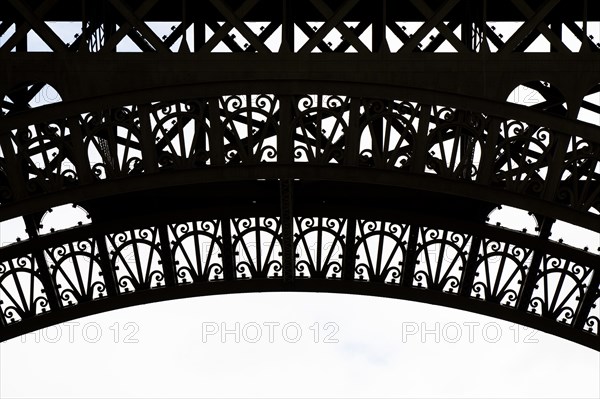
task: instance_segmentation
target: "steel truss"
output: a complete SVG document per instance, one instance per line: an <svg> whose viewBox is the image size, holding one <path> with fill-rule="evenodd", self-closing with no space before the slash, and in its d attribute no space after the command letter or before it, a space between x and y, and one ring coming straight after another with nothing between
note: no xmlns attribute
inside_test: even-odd
<svg viewBox="0 0 600 399"><path fill-rule="evenodd" d="M574 248L550 238L557 219L598 233L600 224L600 126L576 120L580 109L600 113L585 97L600 90L598 47L577 22L600 16L596 2L578 10L558 1L510 2L517 10L508 11L491 1L486 10L467 1L411 1L413 8L388 1L366 13L366 1L283 2L268 11L260 1L230 2L214 0L204 13L197 2L185 2L180 10L161 1L107 2L84 1L81 9L64 7L51 0L32 2L10 0L0 6L0 34L14 30L0 45L5 80L0 85L4 97L0 122L0 221L23 220L28 236L0 248L0 340L5 340L39 328L86 315L138 304L189 296L258 291L328 291L401 298L463 309L521 323L599 350L600 262L594 248ZM520 231L489 223L489 214L502 205L531 211L537 231ZM67 204L82 208L90 220L65 229L46 225L48 212ZM521 82L543 94L544 101L529 108L505 102L507 94ZM70 45L55 34L47 21L81 21L81 34ZM50 82L63 97L58 103L31 108L31 100ZM489 21L522 21L521 27L506 39L496 35ZM49 46L50 54L31 54L24 39L31 29ZM149 23L162 20L177 21L170 36L158 37ZM549 54L523 54L538 36L551 43ZM149 55L114 52L125 36ZM572 52L560 40L565 28L582 41L579 51ZM409 37L396 21L422 21L422 26ZM439 83L435 74L449 74L448 65L456 66L455 78ZM282 44L274 51L266 42L279 29ZM293 27L305 33L308 41L296 47ZM335 47L326 41L334 28L343 36ZM435 53L444 42L451 43L457 54ZM233 28L250 43L244 48L229 34ZM254 32L248 21L262 21L264 34ZM426 46L418 46L435 26L438 32ZM391 34L402 43L397 52L389 49ZM195 28L194 47L186 44L188 28ZM370 28L374 40L366 45L360 34ZM213 36L205 38L195 26L210 27ZM232 54L211 52L221 42ZM108 65L121 62L122 75ZM90 16L88 6L103 8ZM554 65L530 65L547 59ZM322 21L314 31L309 21ZM454 32L464 25L460 39Z"/></svg>

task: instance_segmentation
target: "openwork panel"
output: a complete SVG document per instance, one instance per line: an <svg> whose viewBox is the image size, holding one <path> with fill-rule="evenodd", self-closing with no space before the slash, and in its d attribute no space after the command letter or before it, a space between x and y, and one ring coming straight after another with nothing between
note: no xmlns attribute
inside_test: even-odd
<svg viewBox="0 0 600 399"><path fill-rule="evenodd" d="M18 196L40 195L90 183L95 180L110 180L137 176L162 170L205 168L217 165L235 165L285 162L316 165L334 165L426 173L457 181L468 181L486 186L491 185L519 194L540 197L547 191L557 204L585 212L598 213L600 193L599 143L571 135L562 167L550 169L550 165L561 157L564 134L522 121L502 118L440 105L429 105L397 99L379 99L333 95L280 96L273 94L243 94L129 105L67 117L55 121L7 130L11 140L3 140L0 156L0 202L6 203ZM15 155L17 164L12 167L5 163ZM549 180L558 180L558 189L553 185L546 187ZM432 109L428 116L424 109Z"/></svg>
<svg viewBox="0 0 600 399"><path fill-rule="evenodd" d="M137 107L133 106L124 106L119 108L85 114L81 116L81 123L84 136L84 144L87 152L87 156L94 174L99 179L109 179L142 173L142 155L140 143L141 130Z"/></svg>
<svg viewBox="0 0 600 399"><path fill-rule="evenodd" d="M242 279L251 278L272 278L281 277L282 273L282 248L281 225L280 217L250 217L248 218L233 218L231 221L231 230L235 264L236 278Z"/></svg>
<svg viewBox="0 0 600 399"><path fill-rule="evenodd" d="M169 237L171 241L171 250L173 254L178 283L183 284L197 282L223 280L223 268L222 249L223 243L221 222L217 220L204 220L169 225Z"/></svg>
<svg viewBox="0 0 600 399"><path fill-rule="evenodd" d="M363 281L383 282L393 284L399 284L401 275L406 261L409 229L410 225L378 221L358 220L356 230L356 250L355 279Z"/></svg>
<svg viewBox="0 0 600 399"><path fill-rule="evenodd" d="M594 287L590 287L590 289L595 289L594 301L588 315L586 315L584 326L585 330L596 335L600 335L600 288Z"/></svg>
<svg viewBox="0 0 600 399"><path fill-rule="evenodd" d="M413 286L451 293L456 293L461 282L463 270L466 266L472 238L469 234L458 233L446 230L424 227L418 227L418 239L415 269L413 280Z"/></svg>
<svg viewBox="0 0 600 399"><path fill-rule="evenodd" d="M545 317L551 318L563 323L571 324L585 293L589 286L592 275L592 269L588 267L582 266L565 259L562 259L545 254L543 257L536 279L537 284L529 304L529 311L539 314Z"/></svg>
<svg viewBox="0 0 600 399"><path fill-rule="evenodd" d="M161 265L159 236L157 226L139 229L134 229L117 233L111 233L106 236L111 265L116 275L119 292L124 293L158 287L163 285L164 275Z"/></svg>
<svg viewBox="0 0 600 399"><path fill-rule="evenodd" d="M67 243L57 247L48 248L44 253L53 278L62 306L69 306L106 296L106 288L100 265L101 261L95 239L90 239Z"/></svg>
<svg viewBox="0 0 600 399"><path fill-rule="evenodd" d="M477 298L511 307L515 307L530 266L533 250L520 247L513 244L488 239L484 239L481 244L477 260L477 266L471 296Z"/></svg>
<svg viewBox="0 0 600 399"><path fill-rule="evenodd" d="M600 144L589 142L577 137L571 137L564 163L561 177L561 181L557 195L558 200L565 203L574 208L596 213L600 213Z"/></svg>
<svg viewBox="0 0 600 399"><path fill-rule="evenodd" d="M301 97L297 97L294 102L294 115L292 124L294 145L293 149L296 162L307 162L315 164L342 164L344 157L346 137L350 115L350 97L334 95L306 95Z"/></svg>
<svg viewBox="0 0 600 399"><path fill-rule="evenodd" d="M225 160L227 164L254 164L262 162L274 162L277 158L277 139L279 128L278 122L279 106L277 98L270 94L238 95L224 96L219 99L220 111L220 117L223 129Z"/></svg>
<svg viewBox="0 0 600 399"><path fill-rule="evenodd" d="M545 188L549 165L551 161L552 150L556 141L555 134L546 128L532 125L525 122L513 120L507 120L502 122L500 129L500 136L496 148L496 154L493 169L493 183L508 190L534 196L541 196Z"/></svg>
<svg viewBox="0 0 600 399"><path fill-rule="evenodd" d="M38 265L33 255L29 254L20 257L0 262L0 317L4 324L10 324L49 311L49 302L43 286Z"/></svg>
<svg viewBox="0 0 600 399"><path fill-rule="evenodd" d="M151 136L154 142L158 165L162 168L192 168L210 165L210 148L208 135L210 124L207 100L203 99L194 99L181 102L160 102L152 104L149 115L152 132Z"/></svg>
<svg viewBox="0 0 600 399"><path fill-rule="evenodd" d="M455 109L450 107L434 106L430 118L430 127L427 139L427 160L426 171L450 178L466 180L475 180L481 159L482 147L485 142L485 133L484 128L486 119L484 115Z"/></svg>
<svg viewBox="0 0 600 399"><path fill-rule="evenodd" d="M337 218L305 217L295 217L294 247L296 252L295 272L297 277L339 279L341 276L343 253L345 245L345 234L347 219Z"/></svg>
<svg viewBox="0 0 600 399"><path fill-rule="evenodd" d="M73 137L65 119L32 125L19 129L12 129L11 134L12 142L17 158L20 162L22 175L26 181L27 191L31 193L44 193L75 185L78 179L78 174L74 163Z"/></svg>
<svg viewBox="0 0 600 399"><path fill-rule="evenodd" d="M360 127L360 166L383 168L397 168L402 169L409 166L413 153L415 141L418 129L420 105L416 103L401 101L392 101L364 99L361 106Z"/></svg>

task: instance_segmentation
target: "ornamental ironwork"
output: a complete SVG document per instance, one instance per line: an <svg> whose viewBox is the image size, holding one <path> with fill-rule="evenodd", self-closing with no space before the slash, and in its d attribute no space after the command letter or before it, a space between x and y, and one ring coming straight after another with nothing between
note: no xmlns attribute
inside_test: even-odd
<svg viewBox="0 0 600 399"><path fill-rule="evenodd" d="M529 1L412 0L407 2L348 0L170 2L165 0L111 1L84 0L76 6L53 0L10 0L0 4L0 95L3 99L0 122L0 336L2 340L66 320L113 309L174 298L253 291L329 291L400 298L458 308L517 322L600 350L600 44L587 29L600 26L600 3L583 1ZM584 246L559 235L561 222L586 233ZM514 227L501 216L507 208L526 212L517 223L530 221L533 227Z"/></svg>

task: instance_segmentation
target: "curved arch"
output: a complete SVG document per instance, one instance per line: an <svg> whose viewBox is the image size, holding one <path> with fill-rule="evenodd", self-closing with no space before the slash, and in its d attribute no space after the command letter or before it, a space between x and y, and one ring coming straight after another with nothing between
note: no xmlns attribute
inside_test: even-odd
<svg viewBox="0 0 600 399"><path fill-rule="evenodd" d="M271 273L260 267L247 268L248 260L231 254L231 258L223 257L223 268L244 269L247 275L230 278L208 279L186 282L169 279L169 267L173 273L177 266L168 262L181 246L181 241L160 240L160 231L181 225L181 217L174 214L145 228L136 221L137 228L123 226L119 232L107 232L88 239L82 238L93 231L77 233L75 241L64 232L54 233L67 243L59 246L50 235L39 238L45 253L55 253L58 247L63 260L75 257L93 259L96 274L102 274L101 281L88 280L90 289L103 284L106 289L96 289L96 295L77 296L78 302L75 306L63 297L59 306L46 314L25 317L19 322L4 321L0 329L2 340L57 321L136 304L190 296L222 293L290 290L338 292L395 297L454 307L518 322L598 349L597 328L588 332L581 328L592 323L596 315L583 304L587 299L596 300L592 279L597 277L597 264L584 264L567 260L557 247L526 247L520 241L521 233L512 233L511 239L495 235L496 228L477 236L462 229L454 230L428 223L418 215L415 222L401 215L387 217L389 221L352 218L356 212L350 211L349 216L339 216L333 219L319 216L295 216L295 231L307 233L299 228L309 220L314 233L331 236L340 244L315 246L317 256L322 256L321 267L314 267L315 273L302 274L303 256L295 260L295 279L292 285L280 274ZM262 213L272 221L269 229L247 219L226 219L231 232L229 237L222 235L226 229L216 227L219 219L193 219L221 233L210 237L223 245L222 254L227 252L226 246L252 248L247 257L256 259L261 248L272 254L274 240L284 247L287 240L279 229L281 218ZM137 246L142 241L156 246L161 252L155 260L129 258L118 264L102 247L113 242L116 235L123 237L117 250L129 246ZM118 278L120 267L133 268L150 264L156 266L165 278L160 286L137 281L125 287ZM534 289L525 303L526 281L540 282L545 278L546 268L556 264L556 259L561 267L550 271L563 279L577 277L577 296L570 285L540 285L539 290L552 289L555 297L540 296ZM549 309L566 308L555 304L554 297L568 298L573 314L566 322L561 311L545 311L538 315L520 309L533 310L541 303ZM362 253L357 249L371 238L377 236L378 245L370 245L368 249L379 253L377 262L362 262L353 255ZM325 266L334 265L326 260L331 253L339 260L340 273L327 273ZM156 231L157 242L149 232L143 240L136 234L123 234L123 230ZM400 251L403 255L401 270L388 267ZM540 272L530 272L536 253L542 256ZM392 237L394 246L380 247L381 237ZM293 244L296 252L304 251L302 240L296 237ZM397 270L399 279L385 277L390 270ZM366 280L360 277L366 273L377 278ZM388 229L388 223L396 224L398 229ZM262 255L261 260L271 260L271 255ZM424 256L434 257L436 261L428 262ZM268 233L257 236L257 228ZM469 276L475 278L473 285L468 283ZM342 254L332 251L331 247L339 248ZM474 277L485 269L480 280ZM424 267L419 269L419 253ZM59 281L55 272L52 285ZM372 213L373 208L361 211L367 214ZM75 273L63 268L60 273ZM485 297L477 295L484 289ZM424 278L429 283L420 285Z"/></svg>
<svg viewBox="0 0 600 399"><path fill-rule="evenodd" d="M417 106L419 113L431 108L430 116L420 115L412 124L422 123L421 131L416 135L430 137L427 144L418 147L418 139L406 146L397 143L395 151L413 151L410 157L421 156L434 146L439 154L427 154L425 160L413 166L410 171L418 171L426 165L426 170L453 179L465 179L492 185L532 197L552 197L555 186L547 187L546 180L560 180L559 190L554 201L574 209L589 210L598 206L598 189L585 189L585 195L564 196L563 191L580 192L573 185L594 185L595 178L582 178L589 168L581 168L578 163L564 167L581 178L577 181L558 170L549 170L550 158L566 150L568 159L579 150L572 142L589 142L593 147L596 140L575 136L532 123L513 119L499 120L497 116L456 109L451 114L458 119L452 123L436 116L436 112L443 112L444 106L432 106L425 103ZM281 149L272 149L278 143L278 136L289 134L274 122L274 108L268 123L257 130L251 127L260 122L252 119L245 127L253 132L244 139L227 139L237 135L220 119L211 120L213 136L202 129L175 134L185 120L169 129L169 137L154 147L145 137L158 121L146 122L149 114L147 106L123 106L120 111L106 112L108 116L88 114L78 127L73 125L73 117L69 117L62 123L61 138L50 137L61 143L83 139L83 145L96 150L86 160L77 162L75 148L66 144L52 150L57 151L59 162L51 160L38 167L34 157L50 157L50 149L18 148L17 156L29 165L20 174L28 174L26 187L34 195L93 181L94 177L113 178L151 173L161 165L155 160L159 154L153 154L169 142L187 135L193 144L203 142L201 151L204 162L195 161L181 167L199 167L234 163L229 155L246 153L246 144L265 145L265 152L278 152L278 160L273 153L266 158L261 156L261 160L288 164ZM342 118L334 135L331 129L317 141L311 138L311 145L323 146L319 150L334 149L336 154L342 151L350 161L345 161L346 166L356 162L362 166L370 166L348 151L359 152L363 135L353 147L350 136L360 134L347 127L343 134L336 132L345 126ZM346 97L345 103L317 116L314 123L323 124L334 110L349 118L348 103L353 97ZM307 135L293 136L292 147L305 148ZM497 145L496 154L479 159L484 153L483 143L488 147ZM205 121L211 119L204 111L189 110L188 118L197 118L197 113L201 112ZM43 139L50 134L36 127L36 135ZM448 159L441 159L447 143L453 143L448 149ZM322 159L339 163L341 155ZM450 141L449 133L460 130L461 134ZM472 166L480 163L485 167L481 174ZM462 169L453 172L448 169L448 162L457 163L450 169ZM382 157L391 151L379 149ZM216 142L217 136L224 136L223 142ZM462 133L470 131L474 132L469 138ZM456 155L457 146L462 146L460 155ZM256 163L246 156L246 164ZM14 138L20 134L17 128L13 132ZM226 115L224 120L229 120L236 115ZM597 162L593 153L589 162ZM377 144L377 137L371 136L372 142ZM220 106L212 100L212 108ZM566 142L565 134L570 136L570 142ZM277 101L281 102L284 97L278 96ZM235 162L244 162L236 156ZM90 172L87 164L92 164Z"/></svg>
<svg viewBox="0 0 600 399"><path fill-rule="evenodd" d="M595 187L596 179L581 162L568 163L582 147L570 144L584 140L596 146L595 127L521 107L503 106L503 112L493 112L492 103L480 105L486 112L466 108L474 99L443 94L450 104L412 101L387 88L376 87L376 92L388 94L382 98L350 93L365 85L349 86L343 94L326 94L320 86L313 103L303 107L304 91L231 95L223 95L227 87L218 87L219 95L166 98L175 92L164 91L157 98L104 109L90 109L59 119L57 130L40 129L32 120L24 127L16 127L21 116L8 116L1 121L13 138L28 128L43 141L46 134L64 144L57 156L38 170L28 166L33 155L47 156L48 146L2 146L3 151L18 160L10 175L9 187L20 195L0 207L3 218L15 213L29 217L58 204L73 202L90 211L93 224L42 236L35 230L27 241L2 249L0 261L9 262L25 252L33 255L43 271L59 266L62 271L40 275L53 316L33 316L20 323L4 323L2 335L7 337L54 319L89 311L177 297L183 292L205 293L195 288L248 290L309 288L314 289L414 298L427 302L447 300L451 305L524 323L596 348L598 334L591 311L600 277L595 255L548 241L548 228L556 218L594 229L599 192L579 187ZM558 313L530 314L537 276L547 254L583 268L591 279L567 323L560 322ZM484 224L486 215L500 203L532 210L539 216L543 230L539 237L529 237ZM360 234L362 221L376 220L378 229L395 222L407 236L402 238L376 233L389 241L374 259ZM185 259L177 224L209 223L186 237L201 237L213 250L207 258L196 241ZM66 274L75 282L77 270L61 266L70 260L51 260L50 253L71 259L94 276L85 287L57 282ZM276 186L283 180L300 189L294 196L293 219L278 212L284 198ZM72 159L73 180L56 179L62 175L61 162ZM408 89L410 94L436 100L437 94ZM47 114L52 106L31 112L33 120ZM301 146L312 155L299 159L294 154ZM582 194L565 198L559 195L561 189ZM172 162L160 162L168 147ZM263 156L270 145L276 156ZM582 137L578 130L560 129L584 126ZM478 300L476 288L487 294ZM173 106L188 103L191 97L195 106ZM566 163L552 161L561 155ZM514 110L514 117L502 116ZM434 260L429 253L440 252Z"/></svg>

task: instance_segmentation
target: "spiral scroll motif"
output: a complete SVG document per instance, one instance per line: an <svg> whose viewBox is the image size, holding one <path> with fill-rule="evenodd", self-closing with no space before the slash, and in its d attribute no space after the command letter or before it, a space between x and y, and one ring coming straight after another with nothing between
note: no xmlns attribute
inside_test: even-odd
<svg viewBox="0 0 600 399"><path fill-rule="evenodd" d="M419 122L420 105L411 102L389 101L365 99L362 104L360 151L360 165L382 168L406 168L410 165Z"/></svg>
<svg viewBox="0 0 600 399"><path fill-rule="evenodd" d="M96 243L93 239L89 239L65 244L61 246L51 248L45 251L46 258L58 291L59 297L63 306L70 306L81 302L85 302L102 297L106 295L106 290L100 266L100 260Z"/></svg>
<svg viewBox="0 0 600 399"><path fill-rule="evenodd" d="M282 277L281 223L279 218L270 218L256 217L254 218L238 218L232 219L232 235L236 266L236 276L241 279L254 278Z"/></svg>
<svg viewBox="0 0 600 399"><path fill-rule="evenodd" d="M66 124L66 120L58 120L13 130L11 135L13 143L17 150L15 155L20 161L23 176L27 179L27 191L33 194L45 193L53 187L69 187L78 183L78 175L75 165L72 133Z"/></svg>
<svg viewBox="0 0 600 399"><path fill-rule="evenodd" d="M21 257L4 261L0 263L0 319L3 324L10 324L50 311L49 307L48 298L44 290L39 271L35 260L32 255L26 255Z"/></svg>
<svg viewBox="0 0 600 399"><path fill-rule="evenodd" d="M341 275L344 241L344 236L343 232L346 220L333 218L296 217L295 220L296 231L294 235L294 243L296 251L296 273L298 277L338 279Z"/></svg>
<svg viewBox="0 0 600 399"><path fill-rule="evenodd" d="M131 106L125 106L119 108L82 115L80 121L84 136L84 141L90 165L94 176L98 179L110 179L135 174L142 173L142 157L140 143L140 124L137 107Z"/></svg>
<svg viewBox="0 0 600 399"><path fill-rule="evenodd" d="M430 123L434 126L430 131L428 137L428 153L427 170L433 173L458 179L475 180L480 162L482 148L485 139L484 130L486 120L484 115L463 111L448 107L433 107Z"/></svg>
<svg viewBox="0 0 600 399"><path fill-rule="evenodd" d="M471 295L477 298L511 307L515 306L518 299L530 265L533 251L513 244L486 239L483 242L477 258L477 272Z"/></svg>
<svg viewBox="0 0 600 399"><path fill-rule="evenodd" d="M573 136L570 141L563 168L560 186L557 195L558 200L565 203L574 208L586 211L593 210L600 214L600 145L596 143L591 143L585 140Z"/></svg>
<svg viewBox="0 0 600 399"><path fill-rule="evenodd" d="M350 98L346 96L328 95L308 95L295 99L294 108L295 113L292 125L294 138L294 156L297 162L306 162L320 164L326 164L330 163L341 164L344 158L345 136L348 129Z"/></svg>
<svg viewBox="0 0 600 399"><path fill-rule="evenodd" d="M403 98L389 99L335 95L282 95L265 93L191 98L119 106L108 109L55 118L51 121L10 128L10 139L0 143L0 208L17 200L82 187L95 181L137 177L163 170L190 170L231 165L283 164L344 166L378 170L394 170L401 174L427 173L452 181L468 181L482 187L494 188L528 197L553 199L554 204L588 214L597 214L600 195L599 142L589 137L583 138L576 135L577 130L561 132L523 120L510 119L438 104L417 103ZM562 159L563 167L549 168L554 159ZM9 158L16 161L10 168L6 163ZM548 181L558 181L555 185L548 186Z"/></svg>
<svg viewBox="0 0 600 399"><path fill-rule="evenodd" d="M199 221L176 224L169 226L169 230L172 248L174 255L177 277L180 284L195 282L210 281L223 279L222 251L221 221Z"/></svg>
<svg viewBox="0 0 600 399"><path fill-rule="evenodd" d="M493 182L506 189L538 197L544 192L548 170L556 140L556 134L543 127L539 127L515 120L508 120L501 123L500 136L497 147Z"/></svg>
<svg viewBox="0 0 600 399"><path fill-rule="evenodd" d="M164 284L164 274L160 266L160 246L158 238L158 230L155 226L150 228L136 229L107 235L108 247L112 266L116 273L119 291L123 293L158 287Z"/></svg>
<svg viewBox="0 0 600 399"><path fill-rule="evenodd" d="M216 219L206 218L128 229L85 238L87 226L74 227L82 232L81 237L55 244L60 237L75 237L71 231L56 232L39 237L40 244L49 243L42 254L0 260L0 332L24 320L34 320L43 313L64 311L113 299L178 287L206 292L221 284L277 282L284 284L283 248L291 242L295 257L293 273L297 282L317 282L330 285L333 291L350 283L359 290L391 289L392 296L410 292L429 293L485 303L491 309L502 308L512 312L521 312L525 281L535 281L526 314L527 320L550 320L586 334L598 334L598 307L600 299L594 269L549 253L542 253L539 266L531 277L533 249L507 242L442 228L417 225L408 222L316 216L294 216L291 240L285 240L280 217L253 216ZM49 291L55 291L58 303L51 308ZM474 281L465 287L465 278L470 273L474 273ZM26 240L6 248L29 245ZM514 232L516 239L526 234ZM167 279L171 266L173 279ZM47 267L49 281L43 276ZM350 264L353 272L348 274Z"/></svg>
<svg viewBox="0 0 600 399"><path fill-rule="evenodd" d="M389 223L378 221L373 221L357 220L357 253L356 274L359 280L387 282L385 283L398 284L400 281L403 266L406 260L409 226L403 224Z"/></svg>
<svg viewBox="0 0 600 399"><path fill-rule="evenodd" d="M264 162L273 162L277 160L277 140L279 125L276 117L279 111L277 99L272 95L232 95L219 99L223 130L226 164L250 164Z"/></svg>
<svg viewBox="0 0 600 399"><path fill-rule="evenodd" d="M571 324L591 279L593 269L582 266L567 260L545 255L543 258L540 269L536 277L537 285L530 303L530 310L561 322Z"/></svg>
<svg viewBox="0 0 600 399"><path fill-rule="evenodd" d="M201 99L182 102L159 102L152 105L149 114L150 123L154 140L158 166L162 168L194 168L210 164L210 157L208 133L210 129L210 123L208 119L208 108L206 100Z"/></svg>
<svg viewBox="0 0 600 399"><path fill-rule="evenodd" d="M421 227L419 230L419 243L417 251L417 264L415 268L414 279L413 284L416 286L451 293L457 292L462 276L462 271L465 267L467 262L467 256L471 241L469 235L462 234L449 231Z"/></svg>

